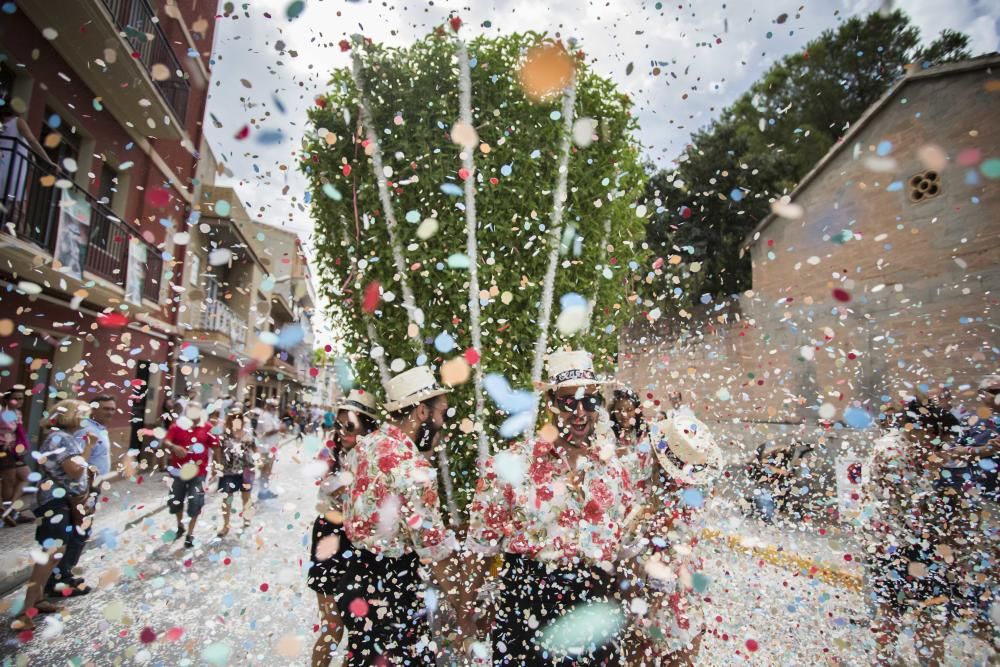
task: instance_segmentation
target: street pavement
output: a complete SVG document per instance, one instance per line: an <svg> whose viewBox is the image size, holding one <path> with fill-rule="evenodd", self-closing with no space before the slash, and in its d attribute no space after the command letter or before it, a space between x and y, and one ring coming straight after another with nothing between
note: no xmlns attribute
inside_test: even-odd
<svg viewBox="0 0 1000 667"><path fill-rule="evenodd" d="M220 495L212 490L196 532L196 548L187 551L168 538L176 523L163 510L146 517L127 530L104 530L102 544L85 552L81 565L95 590L91 595L67 601L64 614L45 618L29 641L6 629L23 593L19 590L0 601L0 610L7 614L0 639L1 665L308 665L317 619L315 597L305 584L310 528L315 515L318 440L307 438L303 444L291 443L281 449L272 482L280 497L256 505L249 532L235 531L224 538L214 537L220 525ZM847 535L823 535L812 529L769 527L740 516L731 506L706 506L707 531L701 547L708 579L704 609L708 628L698 665L871 665L872 649L863 595L853 583L860 577L858 545ZM949 643L949 665L986 665L985 646L954 637ZM901 661L916 664L910 641L901 641Z"/></svg>

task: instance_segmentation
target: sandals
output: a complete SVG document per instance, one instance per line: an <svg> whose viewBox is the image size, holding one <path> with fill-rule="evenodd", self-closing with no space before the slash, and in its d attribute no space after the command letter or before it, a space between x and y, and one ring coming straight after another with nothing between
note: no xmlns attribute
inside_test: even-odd
<svg viewBox="0 0 1000 667"><path fill-rule="evenodd" d="M83 596L92 592L92 588L85 584L81 583L67 586L59 590L54 590L48 594L52 597L57 597L66 598ZM40 612L44 614L49 612Z"/></svg>
<svg viewBox="0 0 1000 667"><path fill-rule="evenodd" d="M25 614L19 614L10 626L12 630L16 632L32 631L36 628L34 622L30 617Z"/></svg>
<svg viewBox="0 0 1000 667"><path fill-rule="evenodd" d="M34 607L38 612L40 614L45 614L58 613L63 610L63 606L47 600L43 599L35 603ZM87 587L88 594L90 591L89 587Z"/></svg>

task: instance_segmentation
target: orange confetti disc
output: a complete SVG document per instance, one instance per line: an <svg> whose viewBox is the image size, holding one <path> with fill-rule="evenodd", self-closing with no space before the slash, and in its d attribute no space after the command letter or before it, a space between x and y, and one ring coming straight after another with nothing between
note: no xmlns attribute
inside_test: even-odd
<svg viewBox="0 0 1000 667"><path fill-rule="evenodd" d="M560 42L542 44L530 49L519 72L519 78L524 92L530 99L538 101L553 97L561 92L571 81L574 73L575 65L573 58L568 54Z"/></svg>

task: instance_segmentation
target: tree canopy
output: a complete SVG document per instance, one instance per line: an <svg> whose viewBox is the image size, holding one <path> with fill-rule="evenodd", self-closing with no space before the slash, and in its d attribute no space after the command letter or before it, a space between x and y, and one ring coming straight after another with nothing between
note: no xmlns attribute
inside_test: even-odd
<svg viewBox="0 0 1000 667"><path fill-rule="evenodd" d="M656 211L646 231L651 252L674 260L663 264L654 292L665 302L664 309L672 312L746 289L750 286L749 257L741 257L740 244L758 221L770 212L770 203L791 191L871 104L877 101L910 67L925 67L970 57L968 36L947 29L930 45L922 48L919 31L902 11L849 18L836 30L827 30L805 48L778 61L711 124L695 133L674 169L660 171L649 180L646 193Z"/></svg>
<svg viewBox="0 0 1000 667"><path fill-rule="evenodd" d="M465 171L460 154L464 149L451 134L460 115L457 40L443 29L405 48L389 48L357 39L341 47L357 50L379 147L372 144L361 121L362 98L351 69L333 71L329 89L309 112L311 127L301 165L309 180L320 278L360 386L381 394L380 373L373 358L381 355L393 373L423 362L461 372L462 359L502 376L507 384L492 382L488 431L493 439L505 414L504 395L508 388L528 388L533 349L539 330L537 317L551 241L550 216L559 179L560 147L565 136L561 95L539 101L527 98L517 74L529 48L553 41L534 32L469 41L475 172ZM578 330L553 326L549 349L566 344L585 346L606 369L613 364L618 324L625 320L634 272L642 270L646 214L637 203L646 185L630 102L611 82L591 72L581 57L575 57L576 99L559 257L554 286L553 324L563 308L592 307L590 326ZM482 317L482 350L471 351L464 184L466 178L474 179L478 217L478 265ZM457 407L449 447L453 465L468 481L476 449L471 419L473 405L471 381L457 385L451 404ZM374 151L380 150L406 273L398 272L373 169ZM417 332L401 298L405 279L424 323Z"/></svg>

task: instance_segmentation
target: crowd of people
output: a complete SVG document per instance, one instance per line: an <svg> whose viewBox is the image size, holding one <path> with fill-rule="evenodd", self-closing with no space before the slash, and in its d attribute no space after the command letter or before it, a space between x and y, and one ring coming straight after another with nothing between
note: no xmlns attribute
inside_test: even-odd
<svg viewBox="0 0 1000 667"><path fill-rule="evenodd" d="M876 609L873 630L877 640L879 665L893 664L898 637L905 620L912 620L912 638L921 660L931 665L943 665L945 637L955 629L964 628L992 646L997 638L997 582L994 572L1000 553L1000 522L996 458L1000 452L1000 376L986 376L978 388L978 405L955 406L948 391L916 398L884 415L883 436L875 442L862 519L866 532L868 595Z"/></svg>
<svg viewBox="0 0 1000 667"><path fill-rule="evenodd" d="M147 433L150 451L159 452L170 482L168 505L177 522L172 539L191 549L207 486L214 483L223 497L219 538L230 534L235 511L238 531L251 528L254 503L276 497L269 480L282 437L314 432L320 436L326 473L317 483L319 503L308 558L307 586L316 593L321 623L311 662L324 667L343 643L348 664L432 664L444 645L475 662L502 665L581 664L694 665L706 630L702 542L703 507L710 499L723 456L708 429L676 394L670 411L645 419L643 400L630 388L598 378L588 352L565 351L549 354L540 428L481 462L466 524L451 524L442 517L433 454L450 419L449 392L426 366L414 367L388 380L381 407L372 393L355 388L333 409L293 407L281 416L275 398L258 408L219 398L204 406L191 398L175 401L163 428ZM893 664L898 637L905 624L926 664L943 664L944 637L955 628L965 629L991 644L995 641L993 565L1000 554L996 457L1000 454L1000 376L987 376L978 389L978 406L958 406L947 392L919 397L882 413L882 435L872 449L858 524L866 538L866 596L872 605L879 664ZM26 391L17 385L3 395L0 416L0 481L7 525L36 521L36 540L49 557L33 567L15 629L32 629L36 615L60 611L60 600L91 592L77 565L90 536L98 491L112 467L108 425L118 409L113 395L97 395L57 402L33 454L21 414ZM790 485L789 477L808 446L760 447L747 498L764 522L772 522ZM32 508L21 495L28 484L35 494ZM26 465L29 452L38 464L34 472Z"/></svg>
<svg viewBox="0 0 1000 667"><path fill-rule="evenodd" d="M483 664L512 665L571 664L690 664L696 659L704 626L698 589L701 564L697 549L699 514L722 456L706 426L689 413L676 410L649 424L644 418L641 401L633 391L598 379L588 352L569 351L550 354L544 397L546 422L538 432L483 462L465 526L448 526L439 511L438 486L431 455L451 414L448 392L423 365L392 378L385 387L386 402L379 411L372 394L356 389L338 407L326 455L330 470L319 485L320 513L314 524L308 584L318 596L321 627L313 652L313 665L328 665L343 635L347 664L433 664L442 639L431 636L428 613L440 609L462 641L451 649ZM559 619L576 617L585 633L558 632ZM581 614L601 615L603 622L585 622Z"/></svg>
<svg viewBox="0 0 1000 667"><path fill-rule="evenodd" d="M0 481L4 504L3 521L7 526L36 522L35 539L49 558L33 566L21 610L13 625L16 630L32 630L36 615L60 612L59 600L89 594L92 589L79 574L78 562L90 537L98 495L112 470L112 449L109 427L118 409L116 397L104 394L61 400L49 408L37 448L31 446L23 418L25 387L16 385L2 395L3 409L0 413ZM240 529L250 528L253 486L258 485L257 501L266 501L278 496L270 487L270 476L282 437L296 430L299 422L279 416L277 398L267 399L259 409L224 398L203 405L190 396L166 404L160 429L142 429L147 465L165 471L169 482L167 506L178 522L172 538L190 549L195 545L195 528L205 502L206 485L217 481L218 491L223 495L221 527L215 535L223 537L230 533L235 496L240 496ZM284 417L295 417L302 411L294 405ZM34 457L37 471L28 466L28 457ZM321 414L314 428L321 428ZM125 472L133 466L119 465Z"/></svg>

